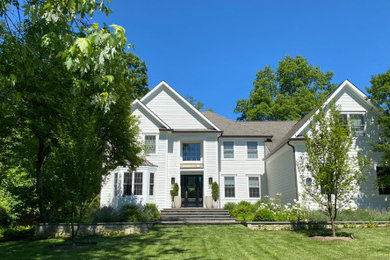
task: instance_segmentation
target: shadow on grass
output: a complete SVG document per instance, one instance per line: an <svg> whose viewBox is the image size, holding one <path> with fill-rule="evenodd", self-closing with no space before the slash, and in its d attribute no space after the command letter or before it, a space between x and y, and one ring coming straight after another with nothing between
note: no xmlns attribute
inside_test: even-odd
<svg viewBox="0 0 390 260"><path fill-rule="evenodd" d="M294 232L302 234L308 237L319 236L332 236L332 231L329 229L321 228L317 228L315 229L299 229L292 231ZM336 236L343 237L351 237L353 234L349 232L341 231L337 231L336 229Z"/></svg>
<svg viewBox="0 0 390 260"><path fill-rule="evenodd" d="M6 245L0 245L0 251L10 252L6 255L6 259L34 259L38 258L53 259L65 258L80 259L103 258L114 259L129 258L134 259L157 258L171 258L175 255L179 254L190 254L191 249L182 248L183 240L190 240L189 234L182 229L176 229L159 226L154 226L149 233L143 234L136 234L127 236L113 237L84 237L77 240L78 243L95 243L97 244L89 247L63 250L58 248L72 243L70 239L59 240L55 239L35 241L20 241L16 243L11 242Z"/></svg>

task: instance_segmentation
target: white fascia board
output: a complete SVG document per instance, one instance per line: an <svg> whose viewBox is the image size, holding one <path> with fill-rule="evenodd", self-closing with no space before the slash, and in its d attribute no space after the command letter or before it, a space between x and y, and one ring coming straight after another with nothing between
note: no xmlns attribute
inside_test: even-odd
<svg viewBox="0 0 390 260"><path fill-rule="evenodd" d="M149 108L139 100L137 98L132 104L131 106L134 107L135 105L139 105L141 107L146 111L156 120L167 129L171 129L172 128L161 119Z"/></svg>
<svg viewBox="0 0 390 260"><path fill-rule="evenodd" d="M322 106L325 106L329 104L331 100L333 100L345 87L349 87L353 92L355 94L365 102L370 105L370 106L376 110L377 110L373 104L368 100L367 99L368 97L359 89L352 83L348 80L344 80L338 87L326 100L323 104ZM292 138L296 138L298 135L300 133L308 126L315 115L318 114L318 108L317 110L310 119L295 132L291 137Z"/></svg>
<svg viewBox="0 0 390 260"><path fill-rule="evenodd" d="M222 131L220 129L209 120L192 105L176 91L167 83L165 81L161 81L160 83L144 96L141 100L141 102L145 101L146 100L151 96L152 96L154 92L158 91L160 88L165 86L168 90L176 96L183 102L194 112L205 121L215 129L215 130L220 131Z"/></svg>

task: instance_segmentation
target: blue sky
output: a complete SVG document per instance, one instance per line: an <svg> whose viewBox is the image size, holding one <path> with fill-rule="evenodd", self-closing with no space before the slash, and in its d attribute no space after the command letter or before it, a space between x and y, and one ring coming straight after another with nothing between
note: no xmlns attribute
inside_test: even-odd
<svg viewBox="0 0 390 260"><path fill-rule="evenodd" d="M248 98L257 71L270 64L274 70L285 55L301 55L315 66L320 66L322 71L334 71L333 82L340 83L347 78L362 89L370 85L371 76L387 71L390 67L390 0L356 1L299 1L201 0L162 1L140 0L125 1L113 0L108 6L114 11L109 17L97 16L94 21L101 23L118 24L125 28L128 42L135 45L133 52L146 62L148 68L149 84L150 89L164 80L184 96L188 94L205 103L205 107L213 109L217 113L235 120L238 115L233 113L237 99Z"/></svg>

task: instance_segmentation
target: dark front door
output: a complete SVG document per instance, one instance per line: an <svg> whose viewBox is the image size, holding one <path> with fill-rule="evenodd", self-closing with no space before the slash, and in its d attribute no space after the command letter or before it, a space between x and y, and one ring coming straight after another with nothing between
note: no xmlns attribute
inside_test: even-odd
<svg viewBox="0 0 390 260"><path fill-rule="evenodd" d="M181 191L182 203L182 207L203 207L203 176L201 175L181 175Z"/></svg>

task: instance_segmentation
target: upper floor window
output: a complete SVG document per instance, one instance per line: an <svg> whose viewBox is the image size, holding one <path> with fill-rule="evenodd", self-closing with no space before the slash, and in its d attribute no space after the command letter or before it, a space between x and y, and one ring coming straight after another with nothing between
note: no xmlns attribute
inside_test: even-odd
<svg viewBox="0 0 390 260"><path fill-rule="evenodd" d="M183 152L182 150L183 157L183 161L200 161L201 159L201 144L199 143L183 143Z"/></svg>
<svg viewBox="0 0 390 260"><path fill-rule="evenodd" d="M234 158L234 142L232 141L225 141L227 142L223 142L223 148L224 158Z"/></svg>
<svg viewBox="0 0 390 260"><path fill-rule="evenodd" d="M348 120L350 122L351 128L353 135L357 137L360 136L364 136L365 134L365 121L364 114L362 113L342 113L341 116L340 121L345 123L343 124L347 125Z"/></svg>
<svg viewBox="0 0 390 260"><path fill-rule="evenodd" d="M249 142L248 140L247 145L247 158L258 158L258 155L257 142L252 142L254 141Z"/></svg>
<svg viewBox="0 0 390 260"><path fill-rule="evenodd" d="M148 154L152 154L156 153L156 136L154 135L146 135L145 138L146 151Z"/></svg>
<svg viewBox="0 0 390 260"><path fill-rule="evenodd" d="M388 167L384 168L384 167L379 166L376 168L377 172L377 181L379 185L379 194L384 195L390 195L390 168Z"/></svg>

